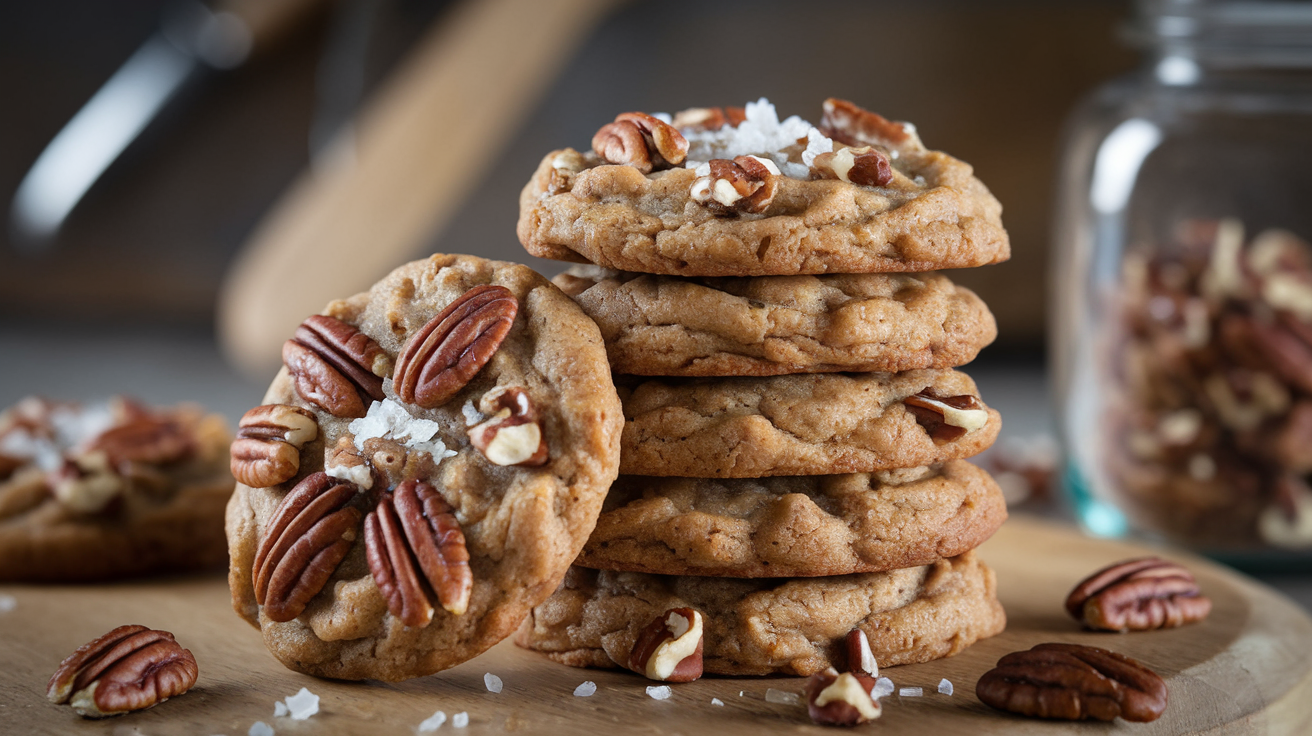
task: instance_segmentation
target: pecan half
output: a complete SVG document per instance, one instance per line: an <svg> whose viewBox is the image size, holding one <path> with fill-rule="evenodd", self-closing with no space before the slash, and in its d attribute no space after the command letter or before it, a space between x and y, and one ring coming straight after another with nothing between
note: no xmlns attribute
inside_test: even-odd
<svg viewBox="0 0 1312 736"><path fill-rule="evenodd" d="M653 680L673 682L689 682L701 677L703 670L703 621L700 612L689 608L676 608L669 610L652 620L639 634L629 657L628 668Z"/></svg>
<svg viewBox="0 0 1312 736"><path fill-rule="evenodd" d="M1157 719L1166 708L1168 696L1165 682L1156 674L1140 663L1126 656L1100 648L1071 644L1048 643L1038 645L1027 651L1015 652L1002 657L995 668L985 673L977 683L976 694L981 701L995 708L1033 717L1070 720L1094 719L1108 721L1120 717L1130 721L1148 722Z"/></svg>
<svg viewBox="0 0 1312 736"><path fill-rule="evenodd" d="M845 638L844 643L846 654L847 671L877 677L879 673L877 662L870 647L869 640L865 632L859 628L854 628Z"/></svg>
<svg viewBox="0 0 1312 736"><path fill-rule="evenodd" d="M314 315L306 319L297 329L293 338L284 343L282 357L291 374L297 393L304 399L339 417L363 417L370 401L383 400L382 380L391 371L391 359L374 340L353 326L333 317L322 315Z"/></svg>
<svg viewBox="0 0 1312 736"><path fill-rule="evenodd" d="M811 168L811 179L835 179L863 186L887 186L894 178L889 158L882 152L872 146L843 148L836 152L819 154L814 159Z"/></svg>
<svg viewBox="0 0 1312 736"><path fill-rule="evenodd" d="M686 158L689 143L675 128L655 117L642 112L627 112L617 116L614 122L602 127L594 136L592 143L593 150L604 160L611 164L632 165L644 174L682 163Z"/></svg>
<svg viewBox="0 0 1312 736"><path fill-rule="evenodd" d="M86 449L91 452L103 451L115 467L120 467L127 463L136 462L160 465L180 461L195 452L195 437L178 420L166 415L146 413L134 416L124 423L106 430L89 442Z"/></svg>
<svg viewBox="0 0 1312 736"><path fill-rule="evenodd" d="M495 285L479 285L465 292L414 334L401 349L396 362L394 388L400 400L426 408L434 408L443 404L461 390L493 356L513 325L518 309L518 301L508 288Z"/></svg>
<svg viewBox="0 0 1312 736"><path fill-rule="evenodd" d="M289 405L271 404L256 407L246 412L239 422L237 434L230 447L230 470L238 481L251 487L269 487L289 480L299 471L301 447L318 437L318 422L310 411Z"/></svg>
<svg viewBox="0 0 1312 736"><path fill-rule="evenodd" d="M987 424L988 414L984 404L974 395L940 397L930 388L903 399L903 404L936 443L950 442L960 438L969 432L981 428Z"/></svg>
<svg viewBox="0 0 1312 736"><path fill-rule="evenodd" d="M671 124L677 130L715 131L725 126L736 127L746 120L745 108L731 106L727 107L691 108L679 112L674 115Z"/></svg>
<svg viewBox="0 0 1312 736"><path fill-rule="evenodd" d="M1065 602L1068 613L1089 628L1113 631L1144 630L1175 627L1201 620L1211 611L1211 601L1201 594L1192 574L1182 566L1157 558L1141 558L1124 561L1104 568L1079 583L1071 592Z"/></svg>
<svg viewBox="0 0 1312 736"><path fill-rule="evenodd" d="M907 142L911 136L903 124L890 121L878 114L864 109L848 101L836 98L829 98L823 102L823 115L817 128L829 138L850 146L877 144L891 144L896 146Z"/></svg>
<svg viewBox="0 0 1312 736"><path fill-rule="evenodd" d="M737 156L733 161L725 159L714 159L708 162L708 173L695 180L690 189L691 199L721 214L728 215L740 213L762 213L767 209L776 194L780 172L778 168L772 161L754 156Z"/></svg>
<svg viewBox="0 0 1312 736"><path fill-rule="evenodd" d="M875 678L865 674L854 672L839 673L832 667L808 677L805 687L809 716L814 722L824 725L853 726L879 718L882 712L882 705L870 695L875 685Z"/></svg>
<svg viewBox="0 0 1312 736"><path fill-rule="evenodd" d="M298 617L311 599L321 591L355 541L361 512L348 504L357 493L356 487L319 472L308 476L295 486L281 501L264 532L253 564L253 578L256 599L270 620L282 622Z"/></svg>
<svg viewBox="0 0 1312 736"><path fill-rule="evenodd" d="M528 395L523 389L515 387L497 389L487 393L480 402L480 409L491 417L466 431L472 444L494 463L505 466L540 466L548 461L549 449L541 430L536 409Z"/></svg>
<svg viewBox="0 0 1312 736"><path fill-rule="evenodd" d="M48 683L47 698L54 703L69 703L78 714L90 718L110 716L151 707L190 689L198 677L197 663L190 651L181 647L170 632L154 630L138 625L125 625L117 628L78 649L62 662Z"/></svg>
<svg viewBox="0 0 1312 736"><path fill-rule="evenodd" d="M472 589L472 576L465 539L451 507L434 487L422 481L411 480L401 483L390 496L385 495L365 520L366 555L373 578L388 605L389 611L407 626L422 627L431 621L434 610L428 592L433 591L443 608L457 616L465 613Z"/></svg>

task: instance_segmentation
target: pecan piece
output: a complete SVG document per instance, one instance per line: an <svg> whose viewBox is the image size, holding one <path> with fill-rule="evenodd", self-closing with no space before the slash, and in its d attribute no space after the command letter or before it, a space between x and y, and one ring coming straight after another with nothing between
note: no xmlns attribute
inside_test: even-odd
<svg viewBox="0 0 1312 736"><path fill-rule="evenodd" d="M493 356L513 325L518 309L518 301L508 288L495 285L479 285L465 292L414 334L401 349L396 362L394 388L400 400L425 408L434 408L445 403L463 388Z"/></svg>
<svg viewBox="0 0 1312 736"><path fill-rule="evenodd" d="M1201 594L1192 574L1182 566L1157 558L1141 558L1120 562L1102 569L1080 582L1071 592L1065 602L1068 613L1089 628L1113 631L1144 630L1175 627L1204 619L1211 610L1211 601Z"/></svg>
<svg viewBox="0 0 1312 736"><path fill-rule="evenodd" d="M632 165L644 174L650 173L653 169L661 169L682 163L686 158L689 143L675 128L655 117L642 112L627 112L617 116L614 122L602 127L594 136L592 143L593 150L604 160L611 164Z"/></svg>
<svg viewBox="0 0 1312 736"><path fill-rule="evenodd" d="M108 510L111 502L118 498L127 485L123 477L112 469L105 453L86 453L75 460L66 460L59 469L47 475L47 484L57 501L64 507L76 512L92 514Z"/></svg>
<svg viewBox="0 0 1312 736"><path fill-rule="evenodd" d="M187 457L195 451L195 438L181 423L169 416L149 413L133 415L124 423L106 430L89 442L86 449L90 452L100 451L106 454L111 464L120 468L128 463L137 462L160 465L179 461Z"/></svg>
<svg viewBox="0 0 1312 736"><path fill-rule="evenodd" d="M988 420L988 413L983 403L973 395L940 397L931 389L925 389L917 394L904 398L903 404L936 443L950 442L986 425Z"/></svg>
<svg viewBox="0 0 1312 736"><path fill-rule="evenodd" d="M819 154L814 159L811 168L811 179L835 179L863 186L887 186L894 178L889 158L882 152L872 146L843 148L836 152Z"/></svg>
<svg viewBox="0 0 1312 736"><path fill-rule="evenodd" d="M859 628L855 628L849 632L844 641L846 655L847 671L877 677L879 673L877 662L870 647L869 640L865 632Z"/></svg>
<svg viewBox="0 0 1312 736"><path fill-rule="evenodd" d="M282 357L291 374L298 396L338 417L364 417L369 402L383 400L382 380L391 371L391 359L374 340L350 324L326 315L315 315L306 319L297 329L292 339L284 343Z"/></svg>
<svg viewBox="0 0 1312 736"><path fill-rule="evenodd" d="M400 484L390 496L385 495L365 520L366 554L371 573L391 612L407 626L422 627L431 621L434 611L428 591L433 591L443 608L455 615L464 614L472 589L472 575L464 537L452 508L434 487L422 481L410 480Z"/></svg>
<svg viewBox="0 0 1312 736"><path fill-rule="evenodd" d="M318 424L313 414L307 410L289 405L273 404L259 406L247 411L239 421L237 435L230 447L230 471L239 482L252 487L269 487L289 480L299 471L301 447L318 437Z"/></svg>
<svg viewBox="0 0 1312 736"><path fill-rule="evenodd" d="M703 670L703 621L700 612L689 608L673 608L653 619L639 634L628 659L628 668L653 680L673 682L689 682L701 677Z"/></svg>
<svg viewBox="0 0 1312 736"><path fill-rule="evenodd" d="M744 107L731 107L690 108L674 114L671 126L678 130L716 131L727 125L735 128L746 119Z"/></svg>
<svg viewBox="0 0 1312 736"><path fill-rule="evenodd" d="M189 690L195 684L198 674L197 663L190 651L181 647L170 632L152 630L137 624L118 627L95 640L84 645L63 661L48 683L47 698L54 703L69 703L79 715L92 719L148 708Z"/></svg>
<svg viewBox="0 0 1312 736"><path fill-rule="evenodd" d="M878 114L864 109L848 101L836 98L829 98L823 102L823 114L818 129L829 138L850 146L881 144L897 146L907 142L911 137L904 124L890 121Z"/></svg>
<svg viewBox="0 0 1312 736"><path fill-rule="evenodd" d="M480 402L480 409L491 417L466 431L472 444L491 461L499 465L540 466L548 461L549 449L541 430L536 408L525 391L517 387L497 389L486 394Z"/></svg>
<svg viewBox="0 0 1312 736"><path fill-rule="evenodd" d="M981 701L995 708L1033 717L1072 720L1095 719L1109 722L1119 716L1129 721L1147 722L1157 719L1166 708L1168 696L1165 682L1155 673L1140 663L1126 656L1100 648L1071 644L1050 643L1038 645L1027 651L1015 652L1002 657L995 668L985 673L977 683L976 694Z"/></svg>
<svg viewBox="0 0 1312 736"><path fill-rule="evenodd" d="M870 695L875 685L875 678L858 672L846 672L841 674L831 667L808 678L805 687L809 716L814 722L824 725L853 726L879 718L882 712L882 705Z"/></svg>
<svg viewBox="0 0 1312 736"><path fill-rule="evenodd" d="M754 156L744 155L731 160L723 159L714 159L707 163L706 173L695 180L690 189L692 199L720 214L729 215L740 213L762 213L767 209L776 194L780 172L778 168L772 161Z"/></svg>
<svg viewBox="0 0 1312 736"><path fill-rule="evenodd" d="M265 530L254 561L253 576L256 599L270 620L281 622L290 621L300 615L310 600L321 591L355 541L361 514L359 510L348 505L358 490L353 484L341 482L321 472L308 475L283 498Z"/></svg>

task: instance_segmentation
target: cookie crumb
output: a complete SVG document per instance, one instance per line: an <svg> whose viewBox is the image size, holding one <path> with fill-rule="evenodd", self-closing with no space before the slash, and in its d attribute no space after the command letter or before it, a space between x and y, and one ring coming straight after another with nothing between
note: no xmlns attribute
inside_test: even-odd
<svg viewBox="0 0 1312 736"><path fill-rule="evenodd" d="M446 713L442 710L438 710L431 716L420 723L418 727L418 732L431 732L435 731L445 723L447 719Z"/></svg>
<svg viewBox="0 0 1312 736"><path fill-rule="evenodd" d="M950 696L953 695L954 689L952 682L945 678L942 678L938 686L937 691L941 694Z"/></svg>
<svg viewBox="0 0 1312 736"><path fill-rule="evenodd" d="M658 700L666 700L672 696L672 689L666 685L662 685L658 686L646 686L646 693L652 698Z"/></svg>
<svg viewBox="0 0 1312 736"><path fill-rule="evenodd" d="M712 698L711 704L717 706L724 706L724 702L717 698Z"/></svg>
<svg viewBox="0 0 1312 736"><path fill-rule="evenodd" d="M319 712L319 697L303 687L298 693L285 699L286 704L290 717L294 720L305 720Z"/></svg>
<svg viewBox="0 0 1312 736"><path fill-rule="evenodd" d="M575 688L573 695L576 697L589 697L596 693L597 687L594 681L585 681Z"/></svg>
<svg viewBox="0 0 1312 736"><path fill-rule="evenodd" d="M890 695L896 690L895 686L891 679L884 677L878 677L871 693L872 697L876 699Z"/></svg>
<svg viewBox="0 0 1312 736"><path fill-rule="evenodd" d="M485 673L484 678L485 687L489 692L496 693L502 692L503 686L503 681L497 676L491 673Z"/></svg>
<svg viewBox="0 0 1312 736"><path fill-rule="evenodd" d="M795 705L800 703L800 698L798 694L791 692L768 688L765 695L765 700L770 703Z"/></svg>
<svg viewBox="0 0 1312 736"><path fill-rule="evenodd" d="M452 719L452 725L456 728L463 728L467 726L469 722L469 716L467 712L455 713Z"/></svg>
<svg viewBox="0 0 1312 736"><path fill-rule="evenodd" d="M6 594L0 594L0 614L12 612L17 606L17 600L14 596Z"/></svg>
<svg viewBox="0 0 1312 736"><path fill-rule="evenodd" d="M248 736L275 736L275 730L268 724L262 721L257 721L252 725L248 731Z"/></svg>
<svg viewBox="0 0 1312 736"><path fill-rule="evenodd" d="M923 694L923 689L920 687L905 687L898 690L898 695L902 697L921 697Z"/></svg>

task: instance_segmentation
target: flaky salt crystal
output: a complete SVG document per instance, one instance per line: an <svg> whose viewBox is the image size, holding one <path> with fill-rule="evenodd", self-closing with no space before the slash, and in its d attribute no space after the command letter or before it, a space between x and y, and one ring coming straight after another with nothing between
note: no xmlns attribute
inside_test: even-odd
<svg viewBox="0 0 1312 736"><path fill-rule="evenodd" d="M486 689L490 692L494 693L498 693L502 692L503 686L503 681L497 676L491 673L486 673L484 676L484 681Z"/></svg>
<svg viewBox="0 0 1312 736"><path fill-rule="evenodd" d="M711 704L717 706L724 706L724 702L717 698L712 698Z"/></svg>
<svg viewBox="0 0 1312 736"><path fill-rule="evenodd" d="M575 688L573 694L577 697L589 697L596 693L597 687L594 681L585 681Z"/></svg>
<svg viewBox="0 0 1312 736"><path fill-rule="evenodd" d="M294 720L305 720L319 712L319 697L303 687L298 693L285 699L290 717Z"/></svg>
<svg viewBox="0 0 1312 736"><path fill-rule="evenodd" d="M0 594L0 614L9 613L16 609L17 605L17 600L14 596L6 594Z"/></svg>
<svg viewBox="0 0 1312 736"><path fill-rule="evenodd" d="M365 440L379 438L392 439L403 443L407 448L427 452L437 461L450 455L443 441L435 438L440 428L438 423L430 420L413 417L402 405L389 398L371 403L365 417L354 419L347 428L353 434L355 447L363 453Z"/></svg>
<svg viewBox="0 0 1312 736"><path fill-rule="evenodd" d="M456 728L463 728L467 726L470 720L467 712L455 713L452 719L452 725Z"/></svg>
<svg viewBox="0 0 1312 736"><path fill-rule="evenodd" d="M872 691L872 697L878 699L892 694L896 689L894 683L888 677L878 677Z"/></svg>
<svg viewBox="0 0 1312 736"><path fill-rule="evenodd" d="M766 98L757 101L747 103L744 109L745 120L736 127L726 125L715 131L689 129L683 132L690 145L685 166L690 169L699 169L703 163L712 159L732 159L741 155L767 156L772 159L785 175L806 179L810 169L795 162L788 163L786 156L776 156L784 149L796 145L798 139L807 137L812 125L796 115L780 121L775 108Z"/></svg>
<svg viewBox="0 0 1312 736"><path fill-rule="evenodd" d="M670 698L672 695L672 689L666 685L661 685L657 686L646 686L646 693L652 698L658 700L664 700Z"/></svg>
<svg viewBox="0 0 1312 736"><path fill-rule="evenodd" d="M802 162L807 168L813 164L815 157L823 153L829 153L833 152L833 141L823 134L817 128L811 127L807 133L807 146L801 156Z"/></svg>
<svg viewBox="0 0 1312 736"><path fill-rule="evenodd" d="M937 691L941 694L950 696L953 695L954 690L952 682L945 678L943 678L938 685Z"/></svg>
<svg viewBox="0 0 1312 736"><path fill-rule="evenodd" d="M472 400L467 400L462 407L462 411L467 427L471 427L483 421L484 415L476 409Z"/></svg>
<svg viewBox="0 0 1312 736"><path fill-rule="evenodd" d="M775 688L768 688L765 695L766 702L780 704L799 704L800 698L796 693L774 689Z"/></svg>
<svg viewBox="0 0 1312 736"><path fill-rule="evenodd" d="M432 732L437 730L447 721L447 716L444 711L438 710L431 716L420 723L418 727L418 732Z"/></svg>
<svg viewBox="0 0 1312 736"><path fill-rule="evenodd" d="M252 725L248 731L248 736L275 736L275 730L268 724L262 721L257 721Z"/></svg>
<svg viewBox="0 0 1312 736"><path fill-rule="evenodd" d="M282 701L275 702L274 717L283 717L287 716L289 711L287 705Z"/></svg>
<svg viewBox="0 0 1312 736"><path fill-rule="evenodd" d="M921 697L923 694L923 689L920 687L906 687L899 689L898 694L903 697Z"/></svg>

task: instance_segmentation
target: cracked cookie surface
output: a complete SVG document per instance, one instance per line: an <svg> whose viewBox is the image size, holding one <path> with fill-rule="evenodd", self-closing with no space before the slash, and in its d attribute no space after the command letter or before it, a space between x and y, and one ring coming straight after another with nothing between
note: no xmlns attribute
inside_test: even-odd
<svg viewBox="0 0 1312 736"><path fill-rule="evenodd" d="M387 400L411 422L435 422L436 434L429 441L407 446L397 439L378 452L366 444L364 471L338 475L373 484L358 490L348 503L364 516L401 483L417 479L431 485L451 508L467 549L472 583L465 610L458 614L436 604L428 624L409 627L392 612L373 575L363 528L355 527L346 538L351 546L331 576L295 619L275 622L257 601L252 573L258 547L282 498L301 480L325 468L325 453L342 446L350 453L352 418L337 417L302 398L285 367L269 387L263 403L288 405L313 413L319 436L303 446L297 475L271 487L240 485L228 508L227 527L231 550L230 585L237 612L260 629L268 649L289 668L321 677L393 681L430 674L470 659L511 634L529 609L551 594L590 533L607 489L616 474L621 413L598 330L574 303L541 275L522 265L464 256L440 255L401 266L364 293L330 303L324 312L370 337L385 354L395 358L409 340L455 300L489 283L509 290L519 306L504 340L473 378L442 404L426 409L401 399L389 376L382 387ZM483 418L480 399L512 386L531 400L548 453L543 465L501 465L473 445L467 431Z"/></svg>
<svg viewBox="0 0 1312 736"><path fill-rule="evenodd" d="M580 265L554 278L554 282L574 298L600 326L614 372L658 376L754 376L814 372L861 371L897 371L963 366L996 337L996 324L986 305L970 290L957 286L941 274L872 274L730 278L686 278L613 271Z"/></svg>
<svg viewBox="0 0 1312 736"><path fill-rule="evenodd" d="M703 669L708 675L809 675L831 666L845 668L844 639L853 628L861 628L868 636L871 649L880 667L929 661L956 654L978 640L1002 632L1006 616L997 600L995 575L972 552L924 566L884 572L809 579L739 579L657 575L572 568L560 589L523 621L515 642L570 666L613 668L626 661L643 626L669 609L687 607L702 613L704 629Z"/></svg>
<svg viewBox="0 0 1312 736"><path fill-rule="evenodd" d="M706 478L744 478L784 475L822 475L919 467L977 455L992 444L1001 425L997 411L985 408L988 422L952 441L936 442L902 401L927 389L940 396L979 395L972 379L955 370L923 370L898 373L806 374L767 377L689 379L667 378L622 382L619 389L624 409L621 470L622 474Z"/></svg>
<svg viewBox="0 0 1312 736"><path fill-rule="evenodd" d="M1001 490L987 473L964 460L955 460L936 467L889 471L881 473L723 480L621 476L611 488L598 523L576 564L584 567L659 574L741 577L813 577L890 570L917 566L970 551L989 538L1008 516Z"/></svg>

